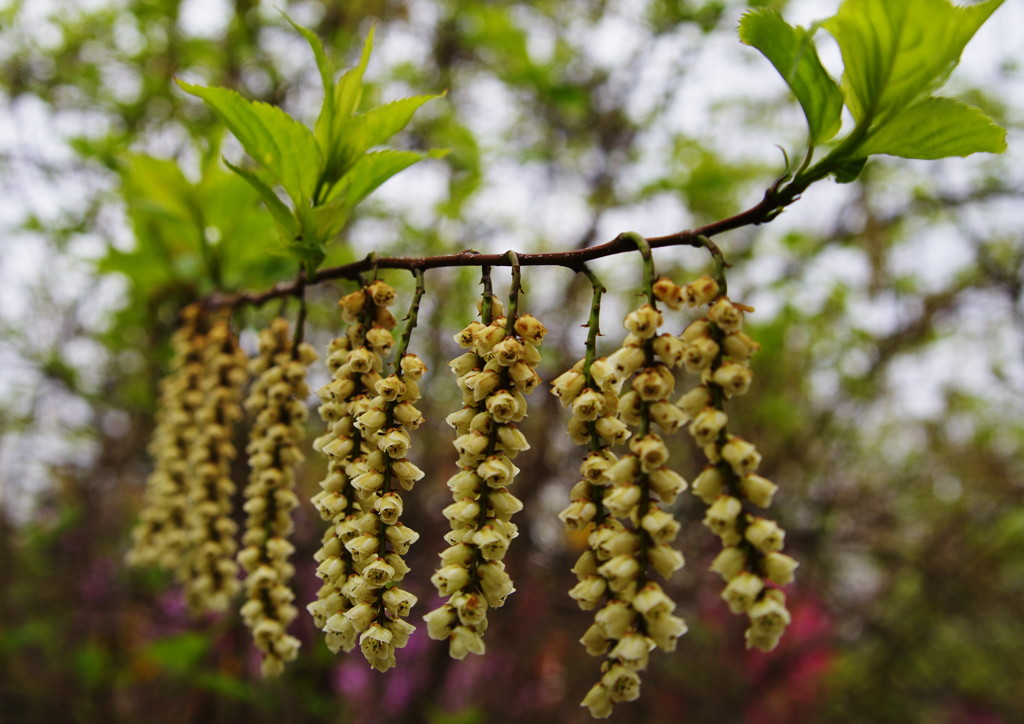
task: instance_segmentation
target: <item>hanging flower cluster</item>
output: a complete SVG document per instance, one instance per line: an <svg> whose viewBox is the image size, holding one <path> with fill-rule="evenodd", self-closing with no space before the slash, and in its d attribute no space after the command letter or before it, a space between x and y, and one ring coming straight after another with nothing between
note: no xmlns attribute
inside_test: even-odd
<svg viewBox="0 0 1024 724"><path fill-rule="evenodd" d="M743 315L750 308L734 303L720 293L719 283L707 276L665 293L683 300L688 307L709 306L706 316L690 324L680 337L685 344L683 358L688 373L700 375L701 384L683 395L677 402L689 423L688 432L703 449L709 463L694 482L693 491L708 506L703 523L720 538L724 547L711 566L727 583L722 596L734 614L748 614L749 626L745 634L747 646L767 651L774 649L790 620L783 592L777 587L791 583L797 563L782 552L785 533L774 521L756 514L751 508L769 508L776 489L775 484L756 473L762 457L753 444L728 432L724 402L747 392L753 376L748 362L761 346L742 331Z"/></svg>
<svg viewBox="0 0 1024 724"><path fill-rule="evenodd" d="M586 548L575 563L571 597L595 618L580 640L590 655L604 657L600 677L581 702L595 718L608 717L616 703L636 699L651 650L673 651L688 627L662 586L685 562L673 545L682 526L670 509L689 484L669 466L670 448L665 438L686 428L710 461L693 483L693 493L708 505L703 523L722 539L723 548L711 567L727 581L722 596L733 612L748 615L747 646L770 651L790 621L781 587L792 581L797 562L783 553L784 530L760 513L770 505L777 486L756 473L761 456L752 444L728 432L725 402L747 392L753 375L748 362L760 346L741 330L746 308L724 296L724 278L703 277L685 286L655 278L650 250L642 237L632 236L643 257L646 302L625 316L626 336L620 347L604 358L596 354L602 287L593 276L594 296L585 357L553 381L553 393L572 413L567 427L572 443L587 447L567 507L558 515L568 529L586 535ZM261 653L263 675L278 675L297 654L300 641L286 632L297 614L292 587L292 512L299 503L294 488L306 413L306 370L317 356L309 345L293 341L287 320L277 318L260 334L258 355L248 367L226 320L191 306L174 338L173 371L162 387L160 413L152 449L157 461L129 560L138 564L162 564L180 575L192 611L223 611L237 590L239 565L245 570L243 616ZM403 523L403 497L425 473L407 458L413 432L425 421L416 406L426 365L407 349L424 291L420 271L406 326L396 345L395 289L376 279L339 301L346 333L329 344L326 362L332 379L317 392L326 431L312 446L327 457L327 474L312 502L328 525L315 558L322 587L308 609L333 652L358 648L372 668L387 672L415 629L407 620L418 598L400 585L409 570L404 558L419 535ZM449 363L462 396L462 407L445 419L454 428L458 470L447 481L453 500L442 512L451 525L432 582L445 602L424 616L429 637L446 641L452 658L484 653L489 608L501 607L515 588L503 562L518 529L512 518L524 505L509 490L519 472L514 458L530 447L518 425L527 414L526 395L538 386L539 346L548 330L530 314L519 315L520 273L515 254L508 315L492 293L487 267L479 318L454 336L464 352ZM244 509L246 525L238 558L232 507L233 424L241 417L241 390L251 374L255 380L245 405L252 419ZM677 336L663 332L660 307L707 307L707 314ZM700 384L674 401L677 366L700 377Z"/></svg>
<svg viewBox="0 0 1024 724"><path fill-rule="evenodd" d="M238 589L238 569L235 561L237 525L232 518L232 497L236 488L231 475L231 467L237 453L232 441L234 424L242 418L241 399L243 387L248 379L245 355L241 352L226 319L218 319L211 326L205 338L200 389L204 399L195 412L195 421L198 431L191 443L187 503L188 548L182 564L188 569L184 576L186 600L192 612L226 611Z"/></svg>
<svg viewBox="0 0 1024 724"><path fill-rule="evenodd" d="M233 520L231 499L235 489L230 470L237 453L232 439L234 425L242 416L240 403L243 386L247 380L246 361L224 316L213 318L196 304L182 311L182 325L173 337L174 354L170 374L163 380L157 425L150 449L157 463L147 485L147 502L134 533L134 545L127 558L132 565L156 564L173 571L183 583L189 609L195 613L226 610L238 589L237 568L235 561L237 524Z"/></svg>
<svg viewBox="0 0 1024 724"><path fill-rule="evenodd" d="M441 553L441 565L431 579L440 594L449 600L425 616L430 638L448 641L450 656L462 660L468 653L484 654L483 634L487 626L487 608L502 606L514 588L502 562L510 543L519 533L510 517L523 508L522 502L508 491L518 471L512 460L530 446L516 424L527 415L526 396L542 382L534 368L541 359L537 348L548 330L532 315L517 315L518 275L514 274L509 316L501 316L501 306L486 289L481 307L483 322L474 321L454 337L466 352L449 363L463 397L463 408L447 417L447 422L455 429L459 471L448 480L454 502L442 511L452 527L445 539L450 547Z"/></svg>
<svg viewBox="0 0 1024 724"><path fill-rule="evenodd" d="M395 318L387 308L395 302L395 290L380 280L341 299L342 317L348 324L346 336L332 341L327 360L333 380L318 392L322 402L319 412L330 428L313 446L328 457L328 474L313 501L324 519L331 523L316 555L318 575L324 580L317 599L307 607L333 651L353 649L357 643L371 667L384 672L395 665L395 649L404 647L415 627L405 621L417 599L413 594L397 586L409 569L402 558L420 535L400 522L404 504L397 487L410 490L424 473L405 457L411 444L409 433L424 421L414 404L419 398L418 382L427 368L416 355L399 353L395 373L383 378L383 358L393 350ZM416 299L403 345L414 323Z"/></svg>
<svg viewBox="0 0 1024 724"><path fill-rule="evenodd" d="M260 334L258 356L251 361L249 369L255 379L245 405L253 420L247 449L250 471L249 482L244 491L246 526L238 559L247 574L245 580L246 601L241 608L243 619L252 632L256 646L263 653L261 669L264 675L279 675L285 663L296 657L301 642L286 631L297 614L290 582L295 568L288 560L295 548L288 539L293 530L292 513L299 501L295 493L295 469L304 459L298 444L304 439L304 423L308 413L305 402L310 393L306 381L306 369L318 356L308 344L293 345L287 320L277 318Z"/></svg>
<svg viewBox="0 0 1024 724"><path fill-rule="evenodd" d="M571 491L572 502L559 516L569 529L589 530L588 546L573 568L579 582L569 593L585 611L600 607L581 641L592 656L607 655L600 681L591 688L582 702L596 718L610 716L614 703L639 697L640 672L647 667L649 653L656 647L670 652L687 629L684 620L672 614L676 605L650 575L651 569L666 580L683 565L683 556L671 546L681 526L662 505L671 505L688 484L667 466L669 450L655 424L665 435L677 431L683 418L669 399L676 383L671 369L681 361L680 344L672 335L656 335L663 317L654 304L646 304L628 314L624 322L629 333L621 348L605 358L593 359L598 307L596 298L586 358L554 381L553 393L574 411L568 427L574 443L589 445L591 451L580 466L581 479ZM618 458L609 449L629 440L629 452ZM630 382L630 390L620 396L624 383Z"/></svg>
<svg viewBox="0 0 1024 724"><path fill-rule="evenodd" d="M156 565L178 573L182 578L188 572L181 569L188 545L186 518L190 473L190 453L193 442L199 433L195 414L204 401L203 386L207 319L199 305L191 305L182 311L182 323L172 338L173 357L168 375L162 380L155 429L148 450L154 460L154 469L146 482L145 503L133 532L133 545L126 558L128 564L139 566Z"/></svg>

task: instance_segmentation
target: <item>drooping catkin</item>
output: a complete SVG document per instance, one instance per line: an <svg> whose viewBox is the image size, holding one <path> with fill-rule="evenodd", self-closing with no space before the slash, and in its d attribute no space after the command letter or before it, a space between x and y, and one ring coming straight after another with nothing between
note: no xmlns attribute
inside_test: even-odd
<svg viewBox="0 0 1024 724"><path fill-rule="evenodd" d="M235 561L237 525L232 518L232 497L236 488L231 476L231 467L237 453L233 440L233 425L242 418L241 402L242 390L247 380L246 360L225 318L214 320L205 338L200 387L203 399L194 416L198 431L192 442L189 460L190 473L187 497L188 548L182 562L186 601L193 612L226 611L238 589L238 569Z"/></svg>
<svg viewBox="0 0 1024 724"><path fill-rule="evenodd" d="M424 421L414 404L419 398L418 382L427 368L417 356L403 353L393 374L382 378L383 357L392 351L395 321L388 308L395 300L395 290L379 280L341 299L343 319L349 324L345 337L332 341L328 358L333 380L320 390L320 413L329 429L313 446L328 457L328 474L313 501L324 519L331 522L316 557L319 575L324 581L317 598L308 608L333 651L350 650L357 644L372 667L384 672L395 665L395 649L404 647L415 627L405 621L417 597L396 585L409 569L403 557L419 535L400 521L403 503L398 487L408 490L424 475L406 456L411 441L409 433Z"/></svg>
<svg viewBox="0 0 1024 724"><path fill-rule="evenodd" d="M483 654L488 608L502 606L514 587L502 561L512 540L518 535L517 526L511 522L512 515L522 509L522 502L507 490L519 471L512 459L530 446L516 424L527 415L526 395L542 382L534 369L541 357L537 348L547 331L533 315L517 315L513 306L508 319L501 316L501 305L488 294L483 299L485 322L474 321L454 337L465 353L449 362L463 396L463 408L447 417L447 422L455 429L459 471L447 481L454 501L442 511L452 527L445 537L449 547L440 554L441 565L431 578L440 595L447 597L447 602L424 616L430 638L448 641L450 656L461 660L470 653Z"/></svg>
<svg viewBox="0 0 1024 724"><path fill-rule="evenodd" d="M305 380L307 368L318 356L308 344L302 343L295 349L289 333L288 321L278 318L260 333L258 354L249 365L255 380L245 405L253 420L247 452L249 456L250 476L244 491L246 524L238 559L247 574L244 582L246 601L240 610L262 655L261 671L266 676L278 675L283 671L285 663L296 658L300 641L287 633L287 628L297 615L291 583L295 567L287 560L295 549L288 539L293 529L292 512L299 502L294 490L296 467L304 460L299 445L304 436L304 422L307 416L306 399L310 392Z"/></svg>
<svg viewBox="0 0 1024 724"><path fill-rule="evenodd" d="M201 387L205 343L206 317L199 305L192 305L183 310L181 325L172 337L173 355L169 372L161 382L155 430L148 450L154 461L154 469L146 482L145 503L133 532L133 545L126 558L128 563L136 566L157 565L181 575L181 564L188 546L186 516L190 469L189 461L192 444L199 432L194 416L204 399Z"/></svg>
<svg viewBox="0 0 1024 724"><path fill-rule="evenodd" d="M701 384L685 394L676 402L689 423L689 433L704 450L709 463L694 482L693 493L708 506L703 523L721 539L724 547L711 566L727 583L722 596L734 614L748 614L749 626L745 633L747 647L769 651L774 649L791 619L780 587L791 582L797 563L782 552L785 533L773 520L759 516L751 508L769 508L776 489L775 484L755 473L762 457L753 444L728 432L725 401L746 393L753 377L748 360L761 346L742 331L744 311L752 311L720 294L717 281L704 276L680 289L688 307L709 306L706 316L690 324L680 337L685 346L683 357L688 372L700 375Z"/></svg>
<svg viewBox="0 0 1024 724"><path fill-rule="evenodd" d="M625 323L629 333L621 348L607 357L578 365L556 379L553 392L574 411L568 427L575 443L591 445L591 452L581 466L581 480L571 491L572 501L560 516L570 529L584 529L594 522L588 537L588 548L573 567L579 581L570 594L585 611L600 607L581 641L592 656L607 655L601 678L588 692L582 703L597 718L609 717L615 703L639 697L640 672L647 668L649 652L657 647L670 652L687 629L685 622L673 614L676 605L651 576L651 570L667 580L683 563L682 555L671 546L681 526L661 505L670 505L686 487L686 481L667 466L669 451L656 427L669 434L681 426L680 416L668 400L674 389L673 367L679 363L677 346L656 335L663 315L650 303L628 314ZM629 441L629 452L617 458L608 448ZM631 390L619 397L626 381L631 381Z"/></svg>

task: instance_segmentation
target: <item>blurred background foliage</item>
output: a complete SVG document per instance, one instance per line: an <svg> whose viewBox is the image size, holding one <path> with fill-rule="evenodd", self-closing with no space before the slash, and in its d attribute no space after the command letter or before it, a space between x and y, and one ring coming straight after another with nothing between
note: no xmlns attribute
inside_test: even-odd
<svg viewBox="0 0 1024 724"><path fill-rule="evenodd" d="M171 582L154 571L130 571L121 563L146 476L156 388L179 308L215 288L263 288L294 275L294 263L265 253L274 228L252 191L219 162L241 154L201 105L178 91L172 78L231 87L309 120L319 99L309 51L269 1L9 0L0 6L0 177L5 250L0 266L0 722L574 722L588 719L576 706L598 671L576 642L590 618L566 597L578 541L565 537L554 517L576 475L559 405L538 392L526 432L535 442L516 492L527 504L509 562L518 591L493 620L486 657L452 663L443 646L417 634L389 676L369 671L360 656L334 658L303 615L295 626L305 649L281 681L264 682L238 615L190 622ZM924 163L875 161L851 187L822 184L769 227L737 231L719 240L733 264L732 297L759 308L749 321L764 349L755 360L755 391L732 406L741 432L764 451L765 474L782 486L776 510L801 567L789 598L795 621L776 652L745 652L741 621L727 614L708 564L716 549L693 501L682 506L688 564L671 588L692 628L674 655L654 657L640 700L615 712L619 721L1006 723L1024 721L1019 682L1024 680L1024 341L1021 128L1020 6L999 11L954 84L1011 131L1008 156ZM371 23L378 22L378 48L368 74L373 101L447 90L447 99L430 104L403 135L404 147L453 150L394 179L350 222L326 263L342 263L376 249L387 254L576 248L603 241L628 228L656 236L729 215L756 201L782 167L775 143L793 150L802 139L798 113L762 60L735 40L735 22L744 7L771 4L804 24L834 10L835 3L672 0L614 1L303 0L276 4L320 35L336 57L351 61ZM415 591L429 610L431 572L444 528L445 481L454 464L442 418L455 403L444 362L455 351L449 335L468 320L477 278L466 270L428 274L428 296L412 346L431 366L416 460L428 473L407 516L423 537L411 554ZM561 270L528 270L526 307L549 325L546 379L579 357L590 288ZM604 324L609 350L622 338L616 321L634 298L640 263L618 258L594 266L614 291ZM296 516L300 599L311 599L320 522L308 507ZM339 327L333 301L346 284L314 289L309 336L322 347ZM661 250L657 263L679 279L704 271L706 259L691 250ZM675 463L688 478L697 473L698 453L680 436ZM241 312L244 345L277 308ZM322 471L314 459L303 474L304 493L311 494Z"/></svg>

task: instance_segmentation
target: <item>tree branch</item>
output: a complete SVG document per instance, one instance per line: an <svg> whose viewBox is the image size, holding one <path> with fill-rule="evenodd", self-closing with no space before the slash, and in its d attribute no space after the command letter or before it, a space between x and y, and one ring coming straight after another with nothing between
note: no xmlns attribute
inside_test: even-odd
<svg viewBox="0 0 1024 724"><path fill-rule="evenodd" d="M215 307L250 305L259 306L271 300L297 294L302 287L338 279L350 279L372 269L402 269L414 272L440 268L474 266L513 266L509 253L483 254L470 249L456 253L421 257L378 257L372 254L365 259L336 267L321 269L308 278L304 272L296 281L278 284L265 292L216 293L207 298L207 305ZM718 259L723 255L710 237L745 226L769 222L787 206L795 201L800 195L779 191L782 178L768 189L758 204L736 215L695 228L663 236L646 238L651 249L672 246L688 246L696 248L706 248ZM596 246L559 252L519 253L514 255L520 266L561 266L583 274L586 262L610 256L637 251L636 242L620 234L613 240Z"/></svg>

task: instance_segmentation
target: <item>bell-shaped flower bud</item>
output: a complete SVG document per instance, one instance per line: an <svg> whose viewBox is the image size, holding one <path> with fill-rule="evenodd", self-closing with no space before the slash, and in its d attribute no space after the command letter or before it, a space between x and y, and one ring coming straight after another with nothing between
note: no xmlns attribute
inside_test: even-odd
<svg viewBox="0 0 1024 724"><path fill-rule="evenodd" d="M716 326L727 334L740 330L743 322L743 313L741 309L726 298L722 297L710 309L708 313L708 317Z"/></svg>
<svg viewBox="0 0 1024 724"><path fill-rule="evenodd" d="M755 574L745 571L738 574L730 580L720 596L727 602L732 613L737 614L748 611L755 602L764 587L764 581Z"/></svg>

